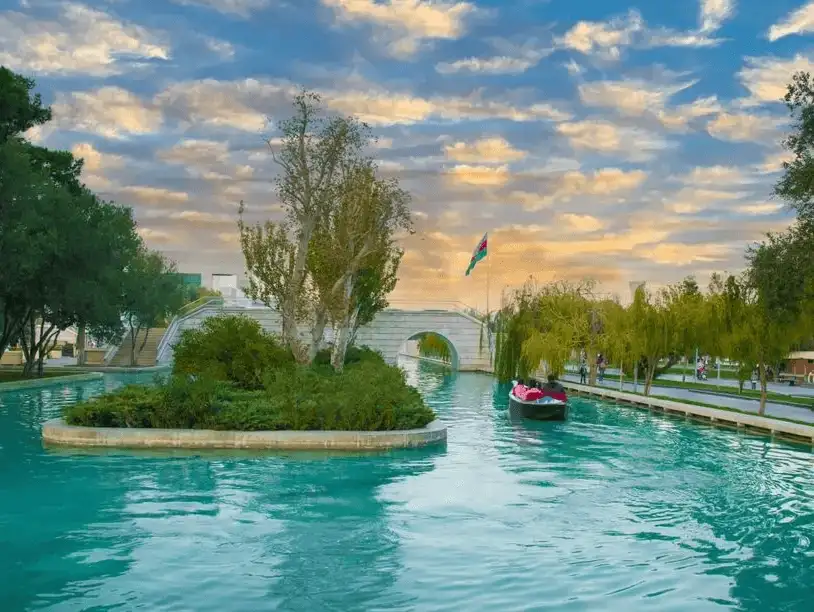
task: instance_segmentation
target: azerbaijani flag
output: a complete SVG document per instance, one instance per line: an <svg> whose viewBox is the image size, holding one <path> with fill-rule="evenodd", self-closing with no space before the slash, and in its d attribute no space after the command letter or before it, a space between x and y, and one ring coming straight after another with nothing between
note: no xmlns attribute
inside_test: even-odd
<svg viewBox="0 0 814 612"><path fill-rule="evenodd" d="M465 275L468 276L476 265L476 263L483 259L487 256L487 233L483 237L474 251Z"/></svg>

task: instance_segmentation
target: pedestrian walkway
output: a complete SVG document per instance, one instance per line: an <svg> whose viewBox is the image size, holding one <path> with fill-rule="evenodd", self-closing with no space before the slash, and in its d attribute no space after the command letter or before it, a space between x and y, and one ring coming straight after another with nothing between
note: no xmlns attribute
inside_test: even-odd
<svg viewBox="0 0 814 612"><path fill-rule="evenodd" d="M767 390L774 393L783 394L793 397L814 397L814 387L804 386L791 386L788 384L769 382L767 386ZM708 380L697 380L692 375L692 371L688 369L688 374L686 377L686 382L691 383L715 385L730 387L737 391L738 387L738 381L733 379L717 378L714 369L710 374ZM682 374L664 374L658 377L658 381L664 382L665 381L682 382ZM618 376L619 372L617 368L608 368L606 371L606 376ZM751 389L751 384L747 381L744 386L744 389ZM576 373L575 367L568 367L569 372Z"/></svg>
<svg viewBox="0 0 814 612"><path fill-rule="evenodd" d="M759 407L759 401L751 399L725 396L680 388L666 387L653 387L650 395L669 397L679 400L683 399L757 414ZM782 418L814 424L814 410L782 404L766 402L765 416L778 418ZM619 381L607 380L600 385L611 389L619 390ZM579 376L567 374L562 378L571 382L579 382ZM625 383L622 390L630 392L634 392L633 383ZM642 394L644 386L640 383L637 391Z"/></svg>

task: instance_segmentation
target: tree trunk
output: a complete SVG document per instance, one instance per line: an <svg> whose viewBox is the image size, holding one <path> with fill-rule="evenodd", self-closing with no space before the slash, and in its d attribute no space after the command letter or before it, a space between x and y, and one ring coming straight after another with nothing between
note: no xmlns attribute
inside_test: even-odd
<svg viewBox="0 0 814 612"><path fill-rule="evenodd" d="M358 310L354 308L353 312L351 312L349 306L353 285L353 278L349 274L345 281L345 292L344 299L345 309L343 318L341 322L331 355L331 364L335 372L340 373L343 371L345 358L350 339L350 335L353 328Z"/></svg>
<svg viewBox="0 0 814 612"><path fill-rule="evenodd" d="M686 377L688 362L688 358L686 354L683 356L684 362L684 367L682 373L682 383L686 383Z"/></svg>
<svg viewBox="0 0 814 612"><path fill-rule="evenodd" d="M656 368L656 361L654 360L648 359L648 364L646 374L646 378L644 394L649 397L651 390Z"/></svg>
<svg viewBox="0 0 814 612"><path fill-rule="evenodd" d="M21 344L25 361L22 374L24 378L30 377L33 371L35 365L34 352L34 346L36 343L36 328L35 317L31 316L24 326L21 335Z"/></svg>
<svg viewBox="0 0 814 612"><path fill-rule="evenodd" d="M84 366L86 363L85 351L86 345L86 330L84 322L80 322L77 326L77 335L75 349L75 353L76 361L78 366Z"/></svg>
<svg viewBox="0 0 814 612"><path fill-rule="evenodd" d="M60 330L56 329L54 334L54 326L52 326L48 333L50 335L46 337L45 342L41 344L37 361L37 368L38 376L41 377L44 375L44 362L56 345L59 335Z"/></svg>
<svg viewBox="0 0 814 612"><path fill-rule="evenodd" d="M321 347L325 329L327 324L327 313L323 307L317 307L311 332L311 342L308 354L308 362L312 364Z"/></svg>
<svg viewBox="0 0 814 612"><path fill-rule="evenodd" d="M759 409L758 414L762 416L765 412L767 397L767 378L766 367L764 363L759 364L759 372L761 389Z"/></svg>
<svg viewBox="0 0 814 612"><path fill-rule="evenodd" d="M595 359L592 359L589 363L589 379L588 381L589 385L594 386L596 385L597 377L597 364ZM591 352L590 354L592 355L595 353Z"/></svg>
<svg viewBox="0 0 814 612"><path fill-rule="evenodd" d="M634 361L633 382L633 389L634 393L638 393L638 375L639 365L638 361Z"/></svg>
<svg viewBox="0 0 814 612"><path fill-rule="evenodd" d="M287 347L291 350L296 360L301 363L307 363L307 354L303 349L299 336L296 313L296 301L287 297L281 305L280 311L281 319L281 329L283 341Z"/></svg>
<svg viewBox="0 0 814 612"><path fill-rule="evenodd" d="M619 368L619 390L621 393L624 389L624 378L625 376L623 367L624 363L621 359L620 361Z"/></svg>
<svg viewBox="0 0 814 612"><path fill-rule="evenodd" d="M137 363L136 344L136 340L139 332L141 328L140 324L134 328L131 322L130 329L131 344L130 351L130 366L135 367Z"/></svg>

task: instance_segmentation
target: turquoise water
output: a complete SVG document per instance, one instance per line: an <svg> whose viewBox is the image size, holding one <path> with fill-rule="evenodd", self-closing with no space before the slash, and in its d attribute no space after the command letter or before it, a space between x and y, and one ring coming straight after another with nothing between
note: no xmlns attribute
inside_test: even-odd
<svg viewBox="0 0 814 612"><path fill-rule="evenodd" d="M88 383L0 394L0 608L3 612L103 610L353 611L358 610L617 610L700 611L704 610L811 611L814 583L814 455L803 447L785 446L590 400L575 399L569 423L513 423L494 405L505 406L506 391L478 374L446 375L428 366L406 361L409 374L450 428L447 448L398 452L380 456L257 455L84 452L43 450L39 424L58 414L61 406L121 383L123 376Z"/></svg>

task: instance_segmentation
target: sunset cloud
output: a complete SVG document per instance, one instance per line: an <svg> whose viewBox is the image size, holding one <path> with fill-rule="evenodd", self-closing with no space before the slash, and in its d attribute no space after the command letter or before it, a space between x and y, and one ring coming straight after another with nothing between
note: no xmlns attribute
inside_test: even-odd
<svg viewBox="0 0 814 612"><path fill-rule="evenodd" d="M12 11L0 12L0 65L6 65L12 69L41 74L86 74L94 76L106 76L123 73L133 61L168 60L170 56L170 49L163 36L149 31L143 27L117 20L106 13L78 3L65 2L61 4L59 18L52 21L43 21L26 14Z"/></svg>

